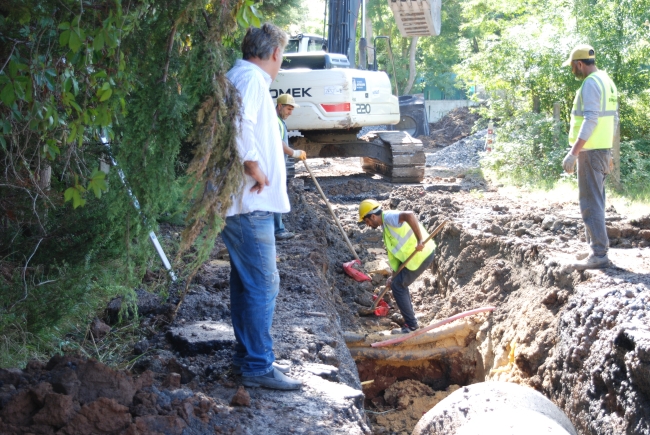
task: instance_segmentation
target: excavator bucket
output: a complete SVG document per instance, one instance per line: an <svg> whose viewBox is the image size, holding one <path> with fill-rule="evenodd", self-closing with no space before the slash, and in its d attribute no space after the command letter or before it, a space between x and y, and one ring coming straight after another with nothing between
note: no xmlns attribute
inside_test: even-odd
<svg viewBox="0 0 650 435"><path fill-rule="evenodd" d="M395 17L400 32L403 37L424 36L436 36L440 34L441 28L441 0L387 0Z"/></svg>

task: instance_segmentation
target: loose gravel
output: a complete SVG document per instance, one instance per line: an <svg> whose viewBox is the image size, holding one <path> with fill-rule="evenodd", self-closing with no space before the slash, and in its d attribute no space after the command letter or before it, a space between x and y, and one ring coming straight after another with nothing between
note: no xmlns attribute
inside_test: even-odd
<svg viewBox="0 0 650 435"><path fill-rule="evenodd" d="M426 153L426 167L442 167L457 170L466 170L480 167L480 162L481 154L484 150L487 130L482 130L434 153Z"/></svg>

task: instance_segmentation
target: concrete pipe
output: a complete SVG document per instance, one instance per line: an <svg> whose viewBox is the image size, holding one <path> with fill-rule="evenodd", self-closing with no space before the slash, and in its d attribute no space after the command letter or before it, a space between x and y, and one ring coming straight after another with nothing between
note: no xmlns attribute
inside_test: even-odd
<svg viewBox="0 0 650 435"><path fill-rule="evenodd" d="M516 384L504 382L485 382L464 387L456 391L440 402L423 416L413 430L412 435L521 435L578 435L569 419L559 408L543 395L533 389Z"/></svg>

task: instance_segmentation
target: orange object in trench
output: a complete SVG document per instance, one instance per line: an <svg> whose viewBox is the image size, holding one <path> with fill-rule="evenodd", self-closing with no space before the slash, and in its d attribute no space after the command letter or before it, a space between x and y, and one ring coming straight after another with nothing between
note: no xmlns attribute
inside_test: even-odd
<svg viewBox="0 0 650 435"><path fill-rule="evenodd" d="M331 207L331 206L320 186L316 178L305 160L303 160L303 164L308 171L328 209L339 229L343 238L351 252L355 258L355 260L342 264L344 272L358 282L371 281L371 278L359 269L361 266L361 262L346 234L338 218Z"/></svg>
<svg viewBox="0 0 650 435"><path fill-rule="evenodd" d="M361 265L360 259L356 259L348 262L343 263L343 269L346 274L354 279L359 282L372 281L370 277L358 269Z"/></svg>

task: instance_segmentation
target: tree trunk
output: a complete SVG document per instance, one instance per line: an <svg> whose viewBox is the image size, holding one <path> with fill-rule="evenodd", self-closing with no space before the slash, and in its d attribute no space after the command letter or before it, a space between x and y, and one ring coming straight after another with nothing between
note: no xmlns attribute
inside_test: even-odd
<svg viewBox="0 0 650 435"><path fill-rule="evenodd" d="M419 37L415 36L416 37L412 37L409 55L409 78L406 86L404 90L403 94L409 94L411 90L415 80L416 76L416 70L415 59L417 44Z"/></svg>
<svg viewBox="0 0 650 435"><path fill-rule="evenodd" d="M541 110L541 101L539 96L537 95L536 94L533 98L533 113L539 114Z"/></svg>
<svg viewBox="0 0 650 435"><path fill-rule="evenodd" d="M39 173L39 177L38 182L40 188L45 191L49 190L51 186L51 178L52 170L51 166L45 164L42 168Z"/></svg>
<svg viewBox="0 0 650 435"><path fill-rule="evenodd" d="M366 36L368 43L367 53L368 59L368 63L373 65L374 70L374 61L375 55L373 35L373 28L372 23L370 19L366 18L365 27L366 32Z"/></svg>

